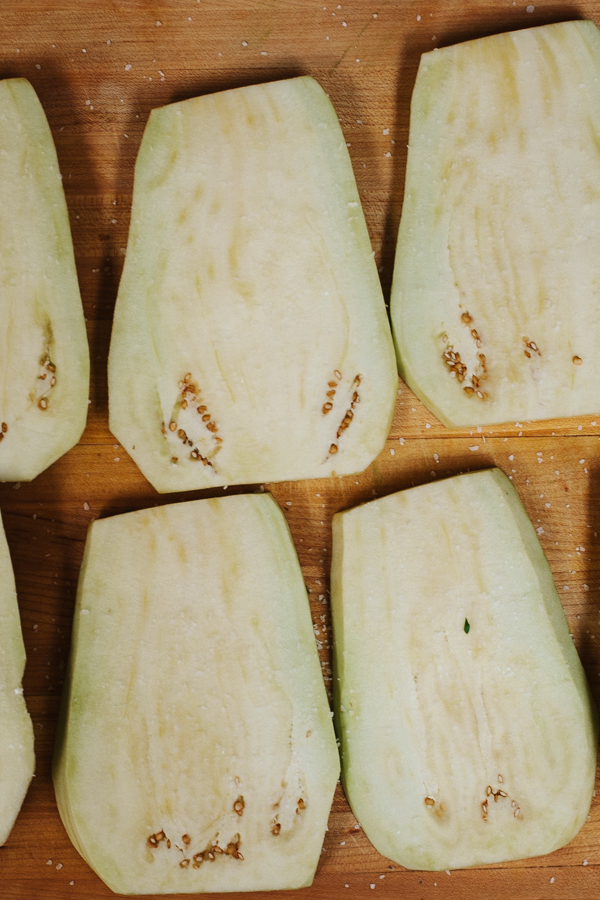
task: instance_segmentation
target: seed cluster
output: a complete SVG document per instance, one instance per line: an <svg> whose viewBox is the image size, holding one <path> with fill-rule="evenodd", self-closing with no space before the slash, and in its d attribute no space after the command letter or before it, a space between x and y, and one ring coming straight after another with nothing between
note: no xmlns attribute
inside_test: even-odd
<svg viewBox="0 0 600 900"><path fill-rule="evenodd" d="M329 380L328 385L329 390L325 393L328 399L322 407L322 411L324 415L328 414L333 407L333 400L340 380L341 382L342 375L340 371L336 369L334 372L334 376L336 380Z"/></svg>
<svg viewBox="0 0 600 900"><path fill-rule="evenodd" d="M222 444L222 439L218 434L218 428L201 396L200 388L193 383L191 373L187 373L178 384L180 394L175 408L181 410L190 408L195 410L201 417L201 422L211 436L218 449L218 445ZM190 447L189 459L201 461L204 466L214 467L214 462L206 456L201 453L198 447L189 437L184 429L178 426L176 413L167 426L162 422L162 435L167 436L169 432L175 434L185 447ZM174 463L178 462L179 457L174 456L170 459Z"/></svg>
<svg viewBox="0 0 600 900"><path fill-rule="evenodd" d="M538 347L536 343L525 336L523 336L523 342L525 345L524 353L527 358L531 358L532 354L536 354L541 357L541 352Z"/></svg>
<svg viewBox="0 0 600 900"><path fill-rule="evenodd" d="M351 384L352 396L350 404L345 413L337 430L336 437L338 441L343 433L350 425L354 417L354 411L355 407L360 401L360 396L357 390L362 380L362 376L358 373ZM329 455L335 455L338 451L338 443L332 442L329 449ZM336 369L336 377L339 374L341 380L341 374Z"/></svg>
<svg viewBox="0 0 600 900"><path fill-rule="evenodd" d="M38 407L42 410L47 409L49 404L49 398L51 390L55 387L57 379L56 376L56 367L47 354L40 359L41 372L38 377L38 381L42 382L41 386L41 395L38 400Z"/></svg>
<svg viewBox="0 0 600 900"><path fill-rule="evenodd" d="M453 345L448 345L443 353L443 360L449 368L450 376L456 378L461 385L466 379L468 383L464 385L463 390L468 395L475 396L482 401L488 399L488 393L483 389L482 384L488 377L488 371L486 357L482 351L477 354L478 364L475 372L469 374L467 364L462 361L460 353L454 350ZM470 335L479 350L482 345L481 338L475 328L469 328ZM472 317L467 311L461 315L461 322L469 327L473 321ZM445 333L442 337L443 343L448 344L448 337Z"/></svg>
<svg viewBox="0 0 600 900"><path fill-rule="evenodd" d="M209 843L205 849L194 854L191 858L184 855L179 864L180 868L187 868L191 865L193 869L198 869L206 861L213 861L219 856L228 856L242 861L244 857L240 851L241 838L238 832L233 838L225 847L221 847L217 841ZM167 849L171 849L173 845L171 841L166 835L163 829L147 837L147 843L150 848L155 849L164 841ZM191 836L186 833L181 836L182 847L175 844L176 849L184 854L192 841Z"/></svg>
<svg viewBox="0 0 600 900"><path fill-rule="evenodd" d="M444 803L437 804L435 799L429 796L424 798L424 802L426 806L434 811L436 815L440 818L444 816L445 810Z"/></svg>
<svg viewBox="0 0 600 900"><path fill-rule="evenodd" d="M502 789L495 790L489 783L486 788L486 799L481 803L482 817L485 821L487 819L489 808L489 798L493 797L495 803L500 798L505 798L509 795ZM511 808L513 808L513 814L515 818L519 818L521 812L515 800L511 800ZM499 774L498 777L498 782L503 784L503 776Z"/></svg>
<svg viewBox="0 0 600 900"><path fill-rule="evenodd" d="M281 824L278 820L278 814L271 820L271 833L276 836L280 834L281 830ZM296 815L301 815L302 811L306 808L306 802L301 796L297 801L296 809L295 811ZM278 801L274 806L274 808L279 808L279 803Z"/></svg>

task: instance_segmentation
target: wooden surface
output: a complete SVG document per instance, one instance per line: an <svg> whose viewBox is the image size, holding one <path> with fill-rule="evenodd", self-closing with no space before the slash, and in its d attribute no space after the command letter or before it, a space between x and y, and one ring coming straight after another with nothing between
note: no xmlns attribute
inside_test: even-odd
<svg viewBox="0 0 600 900"><path fill-rule="evenodd" d="M143 0L0 0L0 77L26 76L38 91L54 134L67 196L92 356L90 421L80 444L31 484L0 485L0 503L14 564L28 661L24 680L25 696L36 726L37 773L9 841L0 852L0 898L97 900L113 896L75 852L58 817L49 774L57 711L69 649L71 618L87 526L92 519L200 494L157 496L108 430L106 367L111 320L127 239L134 159L151 108L210 91L302 74L313 74L332 97L347 139L387 299L403 190L410 97L420 54L432 48L491 33L584 16L600 22L600 9L592 1L579 3L465 0L349 0L339 4L324 0L180 0L156 3ZM364 475L336 480L268 485L289 520L310 594L325 677L331 684L328 573L331 517L335 511L392 491L464 471L496 465L512 476L548 556L574 637L597 701L600 697L600 508L599 503L600 415L584 419L449 432L400 384L396 415L386 449ZM589 820L571 845L546 857L448 874L409 872L379 856L367 841L338 788L316 882L297 896L328 900L346 897L467 898L600 898L600 795L593 803Z"/></svg>

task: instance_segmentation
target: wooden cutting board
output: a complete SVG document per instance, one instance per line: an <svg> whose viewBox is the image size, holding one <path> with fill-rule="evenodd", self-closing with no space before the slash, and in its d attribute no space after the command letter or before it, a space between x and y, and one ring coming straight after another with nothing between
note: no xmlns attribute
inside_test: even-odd
<svg viewBox="0 0 600 900"><path fill-rule="evenodd" d="M95 518L218 492L158 496L108 430L106 366L112 314L127 241L134 161L150 109L202 93L302 74L313 74L332 97L347 139L386 297L389 293L405 171L410 97L421 52L471 38L576 17L600 20L600 9L590 0L571 5L554 0L531 4L509 0L343 0L168 0L0 0L0 77L24 76L32 82L47 113L55 139L67 197L92 356L92 386L88 426L79 445L31 484L0 484L0 503L14 564L28 660L24 686L36 733L37 773L10 839L0 853L0 898L96 900L113 896L73 849L58 817L50 776L54 731L69 648L72 611L87 526ZM511 476L539 533L596 699L600 701L600 486L600 416L565 421L448 432L400 382L395 420L385 450L364 475L342 479L267 485L284 510L294 537L308 588L326 683L331 686L331 630L328 601L331 517L335 511L386 493L460 472L496 465ZM317 900L381 896L411 898L570 898L600 898L600 797L593 803L589 821L571 845L544 858L451 873L410 872L384 859L371 847L338 788L316 881L299 895Z"/></svg>

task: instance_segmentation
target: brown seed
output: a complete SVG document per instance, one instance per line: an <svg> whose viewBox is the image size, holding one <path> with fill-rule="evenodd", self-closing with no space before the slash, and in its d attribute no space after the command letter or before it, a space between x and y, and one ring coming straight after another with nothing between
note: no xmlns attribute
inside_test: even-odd
<svg viewBox="0 0 600 900"><path fill-rule="evenodd" d="M224 852L223 848L221 848L218 844L214 844L212 850L217 854L223 854Z"/></svg>
<svg viewBox="0 0 600 900"><path fill-rule="evenodd" d="M333 403L328 402L323 405L322 410L323 414L327 414L333 407Z"/></svg>
<svg viewBox="0 0 600 900"><path fill-rule="evenodd" d="M212 433L216 432L218 429L216 423L212 422L208 422L206 426L208 430Z"/></svg>
<svg viewBox="0 0 600 900"><path fill-rule="evenodd" d="M182 840L184 844L189 845L191 842L191 838L187 833L183 835L182 836Z"/></svg>
<svg viewBox="0 0 600 900"><path fill-rule="evenodd" d="M498 781L499 783L503 783L504 780L502 775L500 773L498 776Z"/></svg>
<svg viewBox="0 0 600 900"><path fill-rule="evenodd" d="M327 394L325 395L332 399L333 399L335 395L335 390L331 390L326 393Z"/></svg>
<svg viewBox="0 0 600 900"><path fill-rule="evenodd" d="M461 317L461 321L465 324L468 324L472 322L472 318L468 312L464 312Z"/></svg>
<svg viewBox="0 0 600 900"><path fill-rule="evenodd" d="M4 438L4 433L0 432L0 440L1 442Z"/></svg>
<svg viewBox="0 0 600 900"><path fill-rule="evenodd" d="M238 851L236 851L233 857L239 860L244 860L244 856Z"/></svg>
<svg viewBox="0 0 600 900"><path fill-rule="evenodd" d="M299 798L298 801L298 807L301 809L305 809L306 805L304 800L303 798Z"/></svg>
<svg viewBox="0 0 600 900"><path fill-rule="evenodd" d="M184 377L184 379L183 380L185 384L189 383L189 382L191 379L191 373L187 373Z"/></svg>
<svg viewBox="0 0 600 900"><path fill-rule="evenodd" d="M331 381L327 383L330 388L336 388L337 386L337 382L335 381Z"/></svg>
<svg viewBox="0 0 600 900"><path fill-rule="evenodd" d="M531 355L529 351L528 350L524 350L524 353L527 358L531 358Z"/></svg>
<svg viewBox="0 0 600 900"><path fill-rule="evenodd" d="M475 392L474 388L469 386L465 386L463 389L465 393L470 394L474 394Z"/></svg>
<svg viewBox="0 0 600 900"><path fill-rule="evenodd" d="M184 398L181 402L181 408L183 409L187 408L188 404L187 400L185 399Z"/></svg>
<svg viewBox="0 0 600 900"><path fill-rule="evenodd" d="M39 376L40 381L41 380L45 380L47 377L47 373L43 373L43 374Z"/></svg>
<svg viewBox="0 0 600 900"><path fill-rule="evenodd" d="M245 805L243 797L240 796L234 803L233 806L234 811L236 812L238 816L242 816Z"/></svg>
<svg viewBox="0 0 600 900"><path fill-rule="evenodd" d="M488 796L493 793L493 789L492 789L491 785L488 785L486 789L486 795Z"/></svg>
<svg viewBox="0 0 600 900"><path fill-rule="evenodd" d="M206 412L207 408L206 406L198 406L197 408L197 412L200 414Z"/></svg>
<svg viewBox="0 0 600 900"><path fill-rule="evenodd" d="M177 436L182 440L186 440L187 438L185 431L183 429L179 429L177 433Z"/></svg>
<svg viewBox="0 0 600 900"><path fill-rule="evenodd" d="M505 797L507 796L507 793L502 790L498 790L496 793L496 796Z"/></svg>
<svg viewBox="0 0 600 900"><path fill-rule="evenodd" d="M167 849L171 849L171 843L170 839L167 839L167 844L166 842Z"/></svg>
<svg viewBox="0 0 600 900"><path fill-rule="evenodd" d="M202 416L202 421L206 422L210 421L210 414L206 414Z"/></svg>
<svg viewBox="0 0 600 900"><path fill-rule="evenodd" d="M178 457L174 456L172 457L171 458L171 462L176 463L178 462Z"/></svg>
<svg viewBox="0 0 600 900"><path fill-rule="evenodd" d="M6 422L2 422L1 429L2 429L2 433L6 433L8 431L8 427Z"/></svg>
<svg viewBox="0 0 600 900"><path fill-rule="evenodd" d="M181 860L180 865L181 868L185 868L189 866L190 862L190 860L186 858L185 858Z"/></svg>
<svg viewBox="0 0 600 900"><path fill-rule="evenodd" d="M424 801L425 803L428 807L432 807L436 804L434 799L430 797L426 797Z"/></svg>
<svg viewBox="0 0 600 900"><path fill-rule="evenodd" d="M204 857L202 852L199 852L193 855L193 861L199 865L200 864L204 861Z"/></svg>
<svg viewBox="0 0 600 900"><path fill-rule="evenodd" d="M176 422L175 421L171 421L169 424L169 430L172 432L174 432L177 428Z"/></svg>
<svg viewBox="0 0 600 900"><path fill-rule="evenodd" d="M342 375L340 371L336 369L335 371L334 369L334 374L338 381L341 380L342 376Z"/></svg>
<svg viewBox="0 0 600 900"><path fill-rule="evenodd" d="M44 410L48 407L48 403L46 399L42 397L39 401L38 406L40 409Z"/></svg>
<svg viewBox="0 0 600 900"><path fill-rule="evenodd" d="M152 835L148 837L147 842L150 846L154 848L158 846L158 842L155 835Z"/></svg>
<svg viewBox="0 0 600 900"><path fill-rule="evenodd" d="M578 366L582 365L582 359L578 356L573 356L572 361L574 365Z"/></svg>
<svg viewBox="0 0 600 900"><path fill-rule="evenodd" d="M47 365L47 369L51 372L54 373L56 370L56 366L52 364L52 363L48 361Z"/></svg>
<svg viewBox="0 0 600 900"><path fill-rule="evenodd" d="M279 822L273 824L271 831L272 831L272 834L277 835L280 833L281 829L281 823L277 823Z"/></svg>
<svg viewBox="0 0 600 900"><path fill-rule="evenodd" d="M338 448L337 445L332 443L329 449L329 451L330 455L334 455L338 452Z"/></svg>

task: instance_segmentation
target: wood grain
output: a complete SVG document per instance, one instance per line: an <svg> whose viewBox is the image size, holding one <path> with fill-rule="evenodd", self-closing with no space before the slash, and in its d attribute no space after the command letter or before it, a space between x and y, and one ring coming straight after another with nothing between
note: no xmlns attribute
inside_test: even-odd
<svg viewBox="0 0 600 900"><path fill-rule="evenodd" d="M127 241L134 160L151 108L206 92L302 74L314 75L332 97L348 143L386 297L389 293L405 171L410 97L421 52L473 37L572 18L600 19L593 0L576 3L468 0L354 0L326 5L330 0L162 0L3 0L0 9L0 77L25 76L32 82L46 111L55 139L68 202L92 357L92 387L88 426L80 444L31 484L0 485L0 504L15 569L28 662L24 682L25 696L35 722L37 773L8 844L0 850L0 897L23 900L96 900L113 896L73 849L58 817L50 776L53 740L70 639L71 618L87 526L93 518L220 491L164 496L155 493L108 430L106 366L112 314ZM331 517L338 510L401 488L496 464L511 476L538 531L556 580L572 632L597 701L600 697L600 488L600 416L558 422L514 423L494 429L447 431L400 382L395 420L385 450L365 474L342 479L268 485L289 520L310 595L326 684L331 685L328 579ZM409 872L379 856L367 841L338 788L316 881L298 895L316 900L380 896L415 898L600 898L600 797L594 800L588 822L571 845L544 858L445 874Z"/></svg>

